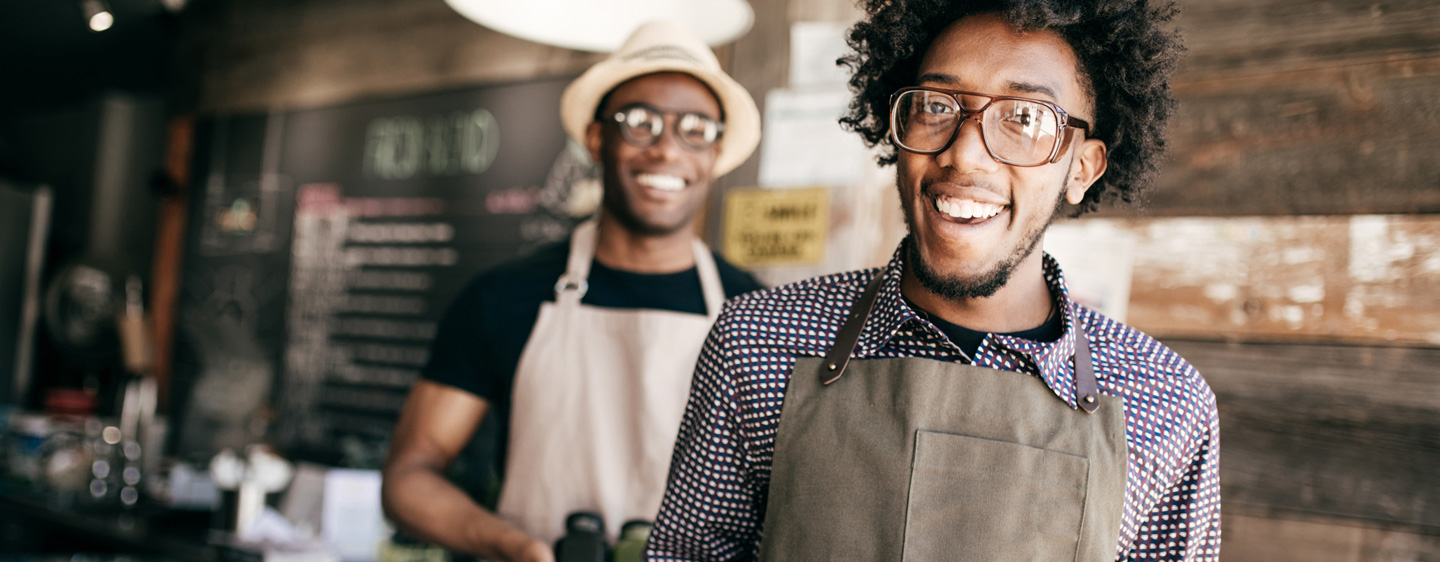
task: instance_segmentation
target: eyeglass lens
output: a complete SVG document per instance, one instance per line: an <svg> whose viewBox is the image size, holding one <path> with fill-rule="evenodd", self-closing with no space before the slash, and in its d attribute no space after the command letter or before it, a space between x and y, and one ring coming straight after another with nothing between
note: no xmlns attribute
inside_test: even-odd
<svg viewBox="0 0 1440 562"><path fill-rule="evenodd" d="M980 115L983 141L990 154L1000 161L1017 165L1037 165L1050 160L1059 137L1059 121L1056 112L1047 105L1031 101L1011 99L996 99L986 107ZM916 152L933 153L945 150L956 136L956 130L969 115L951 94L912 89L897 96L893 107L895 136L901 147ZM991 100L976 96L974 108Z"/></svg>
<svg viewBox="0 0 1440 562"><path fill-rule="evenodd" d="M631 144L641 147L650 146L658 142L663 133L665 121L664 114L654 109L644 106L632 106L623 109L615 115L615 120L619 123L622 136ZM678 114L675 122L674 131L682 144L695 149L707 149L718 140L721 130L720 123L702 114L688 112Z"/></svg>

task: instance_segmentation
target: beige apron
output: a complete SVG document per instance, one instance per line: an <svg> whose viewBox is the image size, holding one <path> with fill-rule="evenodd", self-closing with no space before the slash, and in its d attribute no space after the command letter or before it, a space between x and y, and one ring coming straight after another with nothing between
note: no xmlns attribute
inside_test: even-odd
<svg viewBox="0 0 1440 562"><path fill-rule="evenodd" d="M713 257L703 244L695 240L693 250L707 309L706 315L647 309L613 309L581 305L596 244L598 224L593 220L578 226L572 235L567 270L557 283L555 303L545 302L516 369L506 475L497 512L543 542L553 542L564 534L564 518L571 512L583 510L599 513L604 519L609 540L614 542L623 523L633 519L651 520L659 509L674 445L700 348L725 298Z"/></svg>
<svg viewBox="0 0 1440 562"><path fill-rule="evenodd" d="M760 560L953 561L1007 562L1110 561L1116 558L1126 478L1126 441L1121 399L1099 395L1084 336L1076 338L1076 398L1082 409L1071 409L1036 376L919 358L849 360L881 282L877 276L853 309L828 357L798 360L786 393L778 432L760 553Z"/></svg>

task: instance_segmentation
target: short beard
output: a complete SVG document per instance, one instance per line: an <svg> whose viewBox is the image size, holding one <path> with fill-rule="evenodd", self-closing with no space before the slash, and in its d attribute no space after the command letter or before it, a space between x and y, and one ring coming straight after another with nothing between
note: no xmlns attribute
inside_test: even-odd
<svg viewBox="0 0 1440 562"><path fill-rule="evenodd" d="M619 177L610 175L602 169L602 193L601 210L612 218L625 230L637 236L646 237L661 237L670 235L681 230L688 225L689 221L670 227L647 222L636 214L627 199Z"/></svg>
<svg viewBox="0 0 1440 562"><path fill-rule="evenodd" d="M658 237L667 235L679 230L679 228L666 229L647 223L639 218L629 206L623 195L617 195L612 198L607 194L602 200L602 210L615 220L624 230L638 236L647 237Z"/></svg>
<svg viewBox="0 0 1440 562"><path fill-rule="evenodd" d="M1068 184L1068 177L1060 192L1060 196L1052 213L1044 224L1028 233L1014 253L990 270L968 279L956 276L946 277L928 266L922 258L916 242L912 236L906 240L906 258L912 266L916 279L929 291L951 302L990 297L1007 284L1015 269L1034 252L1051 224L1063 208Z"/></svg>

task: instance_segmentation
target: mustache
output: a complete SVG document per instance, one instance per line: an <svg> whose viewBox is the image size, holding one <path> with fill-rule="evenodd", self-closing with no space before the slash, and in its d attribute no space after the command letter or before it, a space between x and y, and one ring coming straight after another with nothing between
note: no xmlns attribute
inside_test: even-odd
<svg viewBox="0 0 1440 562"><path fill-rule="evenodd" d="M922 192L929 192L932 186L939 184L950 184L966 188L974 188L1001 195L1005 194L1002 189L996 187L994 183L982 176L961 173L951 169L945 169L938 173L927 175L921 178L920 186Z"/></svg>

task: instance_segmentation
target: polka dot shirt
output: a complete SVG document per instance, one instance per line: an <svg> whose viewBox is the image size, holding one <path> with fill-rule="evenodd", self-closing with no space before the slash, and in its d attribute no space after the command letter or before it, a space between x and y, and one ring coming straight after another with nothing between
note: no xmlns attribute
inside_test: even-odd
<svg viewBox="0 0 1440 562"><path fill-rule="evenodd" d="M857 358L919 357L963 363L964 355L940 330L904 302L899 289L904 243L885 268L836 274L738 297L727 304L704 345L677 441L665 496L646 552L647 560L755 560L759 551L776 436L787 382L797 357L818 357L826 354L850 308L874 274L885 275L876 303L853 356ZM1171 350L1144 334L1070 300L1059 266L1048 254L1044 259L1045 278L1064 316L1065 333L1055 342L1037 342L993 333L986 336L973 360L976 365L1031 374L1042 379L1062 402L1076 408L1071 358L1074 353L1071 331L1080 328L1088 339L1100 392L1123 399L1128 453L1127 482L1116 561L1217 560L1220 546L1219 431L1214 394L1196 370Z"/></svg>

